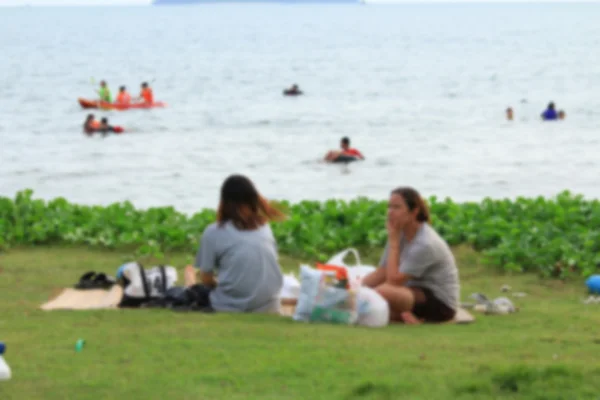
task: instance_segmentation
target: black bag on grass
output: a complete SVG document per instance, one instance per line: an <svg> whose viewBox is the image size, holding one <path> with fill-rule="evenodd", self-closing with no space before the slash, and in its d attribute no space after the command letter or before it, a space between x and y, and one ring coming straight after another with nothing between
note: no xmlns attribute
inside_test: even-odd
<svg viewBox="0 0 600 400"><path fill-rule="evenodd" d="M137 308L160 299L164 299L168 290L173 287L177 279L177 272L174 267L162 265L146 269L139 263L133 262L124 265L120 268L117 277L122 283L123 287L123 296L118 306L122 308Z"/></svg>

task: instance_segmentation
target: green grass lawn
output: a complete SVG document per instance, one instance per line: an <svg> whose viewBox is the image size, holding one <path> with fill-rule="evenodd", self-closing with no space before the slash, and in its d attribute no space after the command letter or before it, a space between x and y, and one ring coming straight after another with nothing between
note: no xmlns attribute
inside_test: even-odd
<svg viewBox="0 0 600 400"><path fill-rule="evenodd" d="M174 312L166 310L42 311L37 308L59 289L73 284L83 272L90 270L103 271L112 275L127 257L126 253L67 248L16 249L0 254L0 339L7 344L6 358L13 371L13 380L0 383L0 400L68 399L335 399L599 399L600 305L584 305L581 301L585 296L583 282L540 281L536 276L512 276L500 275L480 265L478 254L464 248L456 251L461 272L463 300L477 290L491 297L501 296L500 287L508 283L514 290L528 293L527 297L515 300L522 310L518 313L506 316L478 316L472 325L449 325L393 326L382 329L298 323L282 317L258 315L224 315ZM167 255L167 262L178 267L182 281L182 268L190 259L188 254ZM284 269L296 271L300 261L282 256ZM80 337L87 341L84 350L78 354L73 348ZM372 263L380 257L377 252L366 259Z"/></svg>

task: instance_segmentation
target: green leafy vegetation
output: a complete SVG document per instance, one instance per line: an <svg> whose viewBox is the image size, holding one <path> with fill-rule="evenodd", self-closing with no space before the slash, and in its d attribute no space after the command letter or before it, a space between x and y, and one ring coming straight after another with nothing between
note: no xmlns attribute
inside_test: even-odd
<svg viewBox="0 0 600 400"><path fill-rule="evenodd" d="M589 276L598 270L600 265L600 202L564 191L554 198L485 199L480 202L456 203L449 199L441 200L435 197L428 199L432 216L432 224L451 245L466 244L483 253L485 264L508 271L521 272L528 271L547 276L566 277L570 275ZM0 248L22 245L72 244L111 249L134 249L140 254L159 255L166 251L181 251L192 252L196 251L203 229L215 220L215 211L206 209L191 216L180 213L172 207L151 208L146 210L137 209L129 202L117 203L104 207L71 204L63 198L46 201L34 198L31 189L17 193L14 199L0 196ZM325 260L335 252L350 246L366 249L379 248L386 243L385 223L386 202L359 198L352 201L329 200L324 202L306 201L294 204L284 201L279 203L289 216L285 222L272 224L279 248L285 254Z"/></svg>

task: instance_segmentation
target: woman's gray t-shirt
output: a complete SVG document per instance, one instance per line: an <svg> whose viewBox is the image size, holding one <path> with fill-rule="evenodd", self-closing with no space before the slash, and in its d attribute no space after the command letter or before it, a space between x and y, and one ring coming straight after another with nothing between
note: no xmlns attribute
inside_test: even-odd
<svg viewBox="0 0 600 400"><path fill-rule="evenodd" d="M205 273L215 273L218 284L210 294L211 305L217 311L260 312L278 312L280 308L279 294L283 284L283 278L278 259L276 242L270 227L268 223L255 230L238 230L232 223L228 222L221 226L215 223L208 226L204 231L196 258L195 266Z"/></svg>
<svg viewBox="0 0 600 400"><path fill-rule="evenodd" d="M412 241L407 242L402 235L400 242L400 259L399 272L415 277L407 282L405 286L422 287L431 290L436 298L455 311L458 307L460 289L458 273L454 257L448 245L429 224L423 222ZM379 265L386 268L389 244L387 243Z"/></svg>

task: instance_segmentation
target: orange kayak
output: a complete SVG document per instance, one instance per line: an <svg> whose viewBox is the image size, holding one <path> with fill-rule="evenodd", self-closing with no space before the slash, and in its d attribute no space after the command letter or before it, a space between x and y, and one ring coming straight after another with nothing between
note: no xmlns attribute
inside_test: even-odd
<svg viewBox="0 0 600 400"><path fill-rule="evenodd" d="M79 98L78 101L81 107L85 109L89 109L94 108L94 109L117 110L121 111L131 109L142 109L159 108L166 107L166 104L162 102L155 102L150 104L144 103L119 104L115 104L102 101Z"/></svg>

